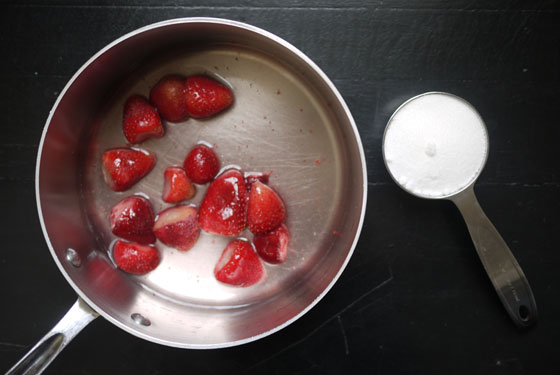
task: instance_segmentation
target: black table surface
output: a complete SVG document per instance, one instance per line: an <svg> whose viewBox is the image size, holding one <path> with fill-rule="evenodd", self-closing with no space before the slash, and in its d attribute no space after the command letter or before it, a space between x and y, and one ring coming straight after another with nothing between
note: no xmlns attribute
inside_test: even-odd
<svg viewBox="0 0 560 375"><path fill-rule="evenodd" d="M175 17L208 16L244 21L274 33L301 49L324 70L342 93L357 123L367 157L369 188L366 219L356 251L337 284L316 307L287 328L258 341L237 347L215 350L184 350L157 345L135 337L98 318L68 346L46 372L53 374L216 374L221 373L316 374L361 373L384 374L518 374L557 373L560 369L560 276L560 250L555 238L560 229L560 131L560 3L552 1L427 1L247 0L234 3L224 0L69 1L65 0L25 1L0 5L0 124L0 196L2 212L0 230L0 372L9 369L65 312L77 297L51 258L39 224L34 191L36 155L43 125L55 100L67 81L88 58L115 38L144 25ZM482 206L510 246L530 282L539 308L539 324L522 333L511 323L481 265L460 214L450 201L425 201L406 194L391 181L382 161L381 136L390 114L407 98L426 91L446 91L464 97L478 109L487 124L491 145L487 164L475 188Z"/></svg>

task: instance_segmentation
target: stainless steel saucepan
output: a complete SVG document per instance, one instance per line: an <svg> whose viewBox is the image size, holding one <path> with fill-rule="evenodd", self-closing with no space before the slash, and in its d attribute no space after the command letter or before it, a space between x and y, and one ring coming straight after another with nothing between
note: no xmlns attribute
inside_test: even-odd
<svg viewBox="0 0 560 375"><path fill-rule="evenodd" d="M125 331L152 342L181 348L206 349L240 345L274 333L299 318L319 301L335 283L351 257L361 229L365 211L367 182L365 159L358 132L347 106L330 80L308 57L281 38L252 26L228 20L208 18L183 18L158 23L134 31L108 45L83 65L66 86L51 111L45 126L38 154L36 173L36 192L39 215L46 241L57 266L78 295L78 301L61 320L8 374L40 373L75 335L99 314ZM164 169L171 165L180 165L189 149L201 140L213 144L224 166L236 164L246 171L272 172L270 183L282 196L286 204L291 238L287 263L274 266L266 265L267 280L248 288L237 288L218 283L213 276L214 265L230 238L202 233L195 247L185 254L157 243L163 260L157 269L144 276L132 276L117 269L111 259L111 244L116 239L110 232L108 214L114 204L128 195L143 194L149 196L156 213L169 206L161 200ZM233 108L208 120L190 120L177 124L167 124L165 137L146 141L140 145L156 153L157 165L142 181L126 192L116 194L106 186L101 175L100 157L105 149L127 144L121 129L123 103L130 94L148 95L150 89L162 76L173 73L187 74L200 73L211 75L231 86L235 95ZM206 187L199 186L193 203L199 204Z"/></svg>

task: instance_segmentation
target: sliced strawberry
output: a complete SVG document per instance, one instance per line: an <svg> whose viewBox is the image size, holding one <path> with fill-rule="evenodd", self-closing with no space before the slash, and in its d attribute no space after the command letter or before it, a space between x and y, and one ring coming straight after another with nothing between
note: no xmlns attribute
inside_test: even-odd
<svg viewBox="0 0 560 375"><path fill-rule="evenodd" d="M261 234L269 231L275 228L285 220L286 212L284 204L278 194L268 186L258 181L253 183L250 193L247 214L247 226L253 234Z"/></svg>
<svg viewBox="0 0 560 375"><path fill-rule="evenodd" d="M167 209L159 213L156 221L153 227L153 231L158 239L165 244L181 251L187 251L192 248L198 239L200 230L197 220L197 211L193 206L179 205Z"/></svg>
<svg viewBox="0 0 560 375"><path fill-rule="evenodd" d="M256 235L253 240L257 252L264 261L273 264L277 264L284 263L287 257L288 244L290 235L286 225L282 224L281 225L269 232L264 234Z"/></svg>
<svg viewBox="0 0 560 375"><path fill-rule="evenodd" d="M106 151L102 156L102 166L105 181L110 188L115 191L122 191L126 190L143 178L155 165L156 161L154 154L148 151L140 149L122 148L116 148Z"/></svg>
<svg viewBox="0 0 560 375"><path fill-rule="evenodd" d="M269 180L269 177L272 172L273 171L266 173L255 172L245 173L245 180L246 186L248 191L250 191L251 187L254 182L259 181L264 184L268 184Z"/></svg>
<svg viewBox="0 0 560 375"><path fill-rule="evenodd" d="M148 200L139 196L131 196L120 201L111 209L110 216L110 224L112 233L124 239L142 244L147 244L155 242L155 236L152 230L154 223L154 214L151 206Z"/></svg>
<svg viewBox="0 0 560 375"><path fill-rule="evenodd" d="M157 111L147 100L140 96L134 95L127 100L124 107L123 116L123 132L127 140L132 144L137 144L149 138L163 136L164 132L163 126L161 120Z"/></svg>
<svg viewBox="0 0 560 375"><path fill-rule="evenodd" d="M244 230L246 221L246 204L247 192L242 174L236 170L230 170L217 177L210 185L200 207L198 220L201 228L208 232L227 236L238 235Z"/></svg>
<svg viewBox="0 0 560 375"><path fill-rule="evenodd" d="M196 189L182 168L178 167L168 167L164 172L164 177L163 200L168 203L175 203L192 198L196 194Z"/></svg>
<svg viewBox="0 0 560 375"><path fill-rule="evenodd" d="M220 163L218 158L214 151L209 147L201 144L194 147L189 153L185 159L183 166L187 175L194 183L201 184L207 183L213 179L219 171L220 167Z"/></svg>
<svg viewBox="0 0 560 375"><path fill-rule="evenodd" d="M233 103L233 94L230 89L215 80L203 75L194 75L188 77L186 81L186 108L189 115L195 118L206 118L224 110Z"/></svg>
<svg viewBox="0 0 560 375"><path fill-rule="evenodd" d="M188 116L186 108L185 82L185 78L175 75L169 75L161 79L150 91L150 101L157 109L162 118L168 121L177 122L185 120Z"/></svg>
<svg viewBox="0 0 560 375"><path fill-rule="evenodd" d="M131 274L142 275L151 271L157 267L160 261L160 257L157 248L154 246L141 245L136 243L129 243L121 240L117 240L113 248L113 258L120 269Z"/></svg>
<svg viewBox="0 0 560 375"><path fill-rule="evenodd" d="M215 267L214 272L216 279L220 282L235 286L246 287L253 285L261 280L265 275L265 268L249 242L241 240L236 240L229 243L223 252Z"/></svg>

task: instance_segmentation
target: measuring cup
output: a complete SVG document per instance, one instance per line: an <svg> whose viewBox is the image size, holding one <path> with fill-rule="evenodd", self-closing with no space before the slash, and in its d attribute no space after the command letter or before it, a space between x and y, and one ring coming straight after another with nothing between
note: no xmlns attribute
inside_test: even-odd
<svg viewBox="0 0 560 375"><path fill-rule="evenodd" d="M535 300L529 284L522 270L506 243L481 208L474 193L474 184L481 172L487 159L488 151L488 135L484 122L474 107L464 99L451 94L440 92L428 92L409 99L396 110L388 121L383 138L383 155L385 164L393 180L408 193L425 199L447 199L452 201L459 209L466 223L477 252L488 275L506 310L517 327L529 327L537 320L537 310ZM454 162L441 163L433 160L440 155Z"/></svg>

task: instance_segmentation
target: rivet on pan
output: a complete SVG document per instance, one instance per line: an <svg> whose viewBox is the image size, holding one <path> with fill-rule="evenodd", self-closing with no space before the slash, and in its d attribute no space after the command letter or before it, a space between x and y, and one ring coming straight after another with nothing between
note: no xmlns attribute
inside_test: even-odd
<svg viewBox="0 0 560 375"><path fill-rule="evenodd" d="M131 318L138 324L145 326L150 326L151 324L150 320L138 313L133 313L132 315L131 313Z"/></svg>
<svg viewBox="0 0 560 375"><path fill-rule="evenodd" d="M66 252L66 257L67 261L71 263L74 267L80 267L82 263L81 259L79 255L74 249L70 248L68 248Z"/></svg>

